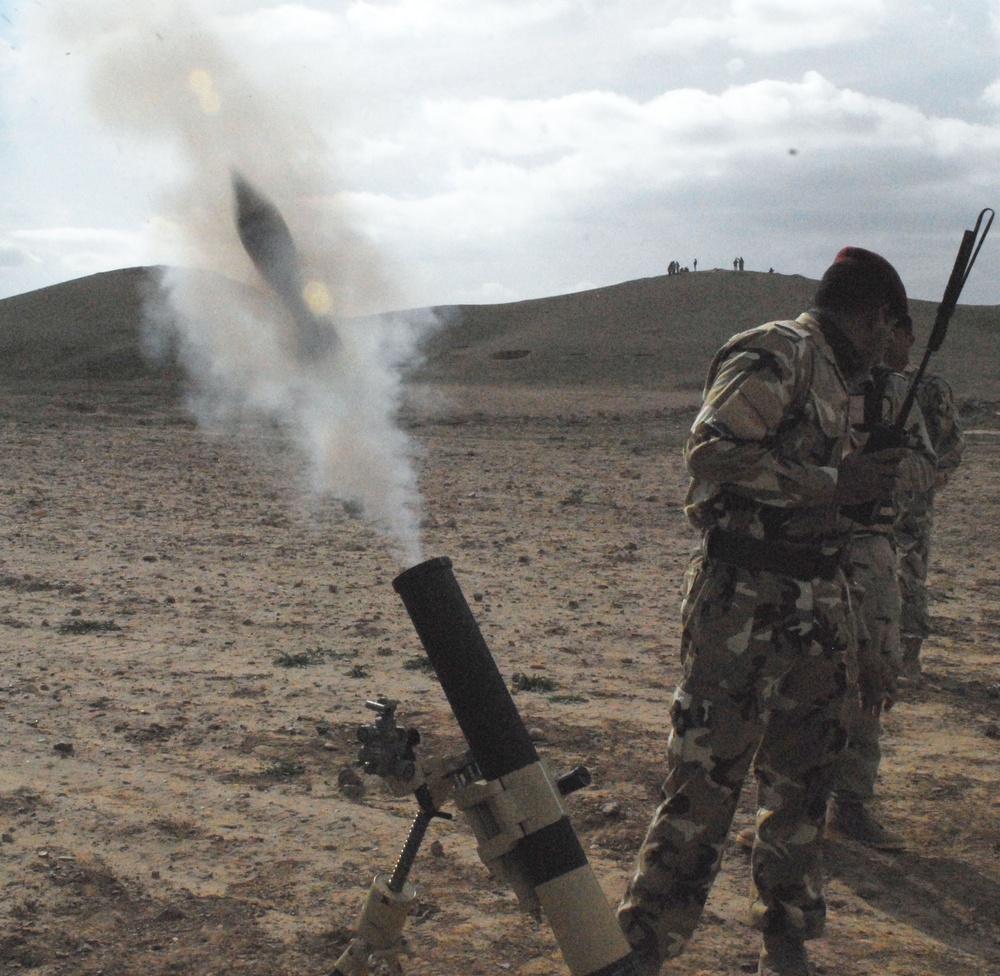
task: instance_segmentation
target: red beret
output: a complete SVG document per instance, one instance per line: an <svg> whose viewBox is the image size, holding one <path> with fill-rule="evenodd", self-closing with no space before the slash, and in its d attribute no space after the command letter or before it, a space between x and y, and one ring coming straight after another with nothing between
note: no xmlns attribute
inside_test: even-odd
<svg viewBox="0 0 1000 976"><path fill-rule="evenodd" d="M890 317L908 317L908 300L903 282L893 266L882 256L863 248L849 246L841 249L823 277L815 300L817 305L857 309L870 305L887 306Z"/></svg>

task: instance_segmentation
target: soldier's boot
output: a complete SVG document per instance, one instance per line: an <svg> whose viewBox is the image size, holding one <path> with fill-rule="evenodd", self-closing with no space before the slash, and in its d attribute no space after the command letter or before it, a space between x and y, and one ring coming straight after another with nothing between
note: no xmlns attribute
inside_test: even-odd
<svg viewBox="0 0 1000 976"><path fill-rule="evenodd" d="M659 976L662 964L658 956L654 954L641 954L637 952L633 952L631 959L633 968L637 976Z"/></svg>
<svg viewBox="0 0 1000 976"><path fill-rule="evenodd" d="M804 941L800 937L785 933L779 934L765 934L763 938L763 947L759 956L758 976L813 976L815 970L810 966Z"/></svg>
<svg viewBox="0 0 1000 976"><path fill-rule="evenodd" d="M625 967L624 972L634 972L636 976L659 976L663 962L658 952L647 944L640 948L633 948L632 952L624 961Z"/></svg>
<svg viewBox="0 0 1000 976"><path fill-rule="evenodd" d="M905 849L904 835L884 828L862 803L831 801L828 808L825 834L827 838L859 842L875 849L891 851Z"/></svg>

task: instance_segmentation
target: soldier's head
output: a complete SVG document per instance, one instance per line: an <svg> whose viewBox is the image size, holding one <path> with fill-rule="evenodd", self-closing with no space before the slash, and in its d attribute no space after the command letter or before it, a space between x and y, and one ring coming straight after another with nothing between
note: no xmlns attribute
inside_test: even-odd
<svg viewBox="0 0 1000 976"><path fill-rule="evenodd" d="M814 298L814 306L833 312L869 366L877 362L888 340L891 326L896 322L905 322L911 328L905 288L895 268L883 257L871 251L857 247L845 247L839 251L833 263L823 275Z"/></svg>
<svg viewBox="0 0 1000 976"><path fill-rule="evenodd" d="M901 373L909 364L910 350L914 344L915 338L912 323L908 315L892 322L889 336L883 355L883 361L891 369Z"/></svg>

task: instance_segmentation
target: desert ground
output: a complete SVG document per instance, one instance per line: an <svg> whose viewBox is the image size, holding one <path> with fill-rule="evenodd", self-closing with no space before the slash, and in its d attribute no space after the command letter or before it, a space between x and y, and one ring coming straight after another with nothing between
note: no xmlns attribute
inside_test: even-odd
<svg viewBox="0 0 1000 976"><path fill-rule="evenodd" d="M357 728L374 718L365 702L381 695L397 700L399 721L420 731L420 757L461 749L461 734L391 581L402 570L385 539L337 502L301 491L300 460L279 429L212 432L196 425L171 379L98 379L85 370L56 379L10 378L0 393L0 649L0 722L6 746L0 766L0 972L85 976L284 976L328 973L349 941L373 875L391 871L417 809L413 796L396 797L357 768ZM694 389L505 382L499 357L496 382L441 383L405 409L399 420L418 447L425 557L447 556L543 760L555 773L583 764L594 783L565 799L567 811L610 903L619 898L661 784L671 691L678 678L679 586L694 537L680 510L685 481L680 450L697 399ZM934 633L924 646L925 681L905 687L886 719L878 815L907 838L907 850L893 854L827 841L829 929L811 953L823 976L968 976L1000 973L1000 572L1000 405L964 399L968 444L963 465L940 498L931 576ZM418 894L406 929L405 974L552 976L568 972L548 926L522 912L509 888L488 876L468 826L459 818L433 821L410 875ZM687 952L664 971L688 976L755 972L759 937L744 924L749 858L735 846L728 852L701 926ZM748 783L733 829L752 823L754 794Z"/></svg>

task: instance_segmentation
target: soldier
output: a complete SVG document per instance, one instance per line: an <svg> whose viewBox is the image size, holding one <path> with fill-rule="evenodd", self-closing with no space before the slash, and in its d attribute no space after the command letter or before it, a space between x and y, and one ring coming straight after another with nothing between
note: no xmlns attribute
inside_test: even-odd
<svg viewBox="0 0 1000 976"><path fill-rule="evenodd" d="M868 691L873 706L863 711L852 695L847 700L845 719L848 732L847 746L836 760L833 791L827 812L826 836L860 842L880 850L899 850L905 847L903 835L885 828L871 812L881 760L882 705L890 703L902 665L900 638L901 600L893 526L899 504L862 507L851 530L849 579L858 640L858 654L864 661L863 673L879 684ZM862 449L874 426L891 424L899 414L909 388L908 380L898 372L905 368L913 337L912 322L907 314L893 321L883 360L851 401L855 409L855 446ZM919 406L913 404L906 427L906 446L911 449L899 467L899 498L926 491L933 486L936 458ZM740 831L736 839L743 848L751 848L756 835L752 827Z"/></svg>
<svg viewBox="0 0 1000 976"><path fill-rule="evenodd" d="M888 706L902 665L900 646L901 601L893 527L898 505L867 506L867 515L853 526L850 547L850 582L857 620L859 658L865 658L861 672L877 678ZM870 812L881 760L882 707L876 688L871 690L872 707L862 711L856 698L848 697L846 720L848 728L848 745L838 758L826 827L827 836L860 842L880 850L899 850L905 846L903 835L885 828ZM912 322L907 314L894 320L883 359L858 398L863 407L860 422L855 424L856 444L860 449L875 426L890 424L898 417L910 384L896 371L906 365L906 352L913 341ZM913 406L906 422L905 443L910 450L899 468L899 492L923 493L933 488L936 457L919 407Z"/></svg>
<svg viewBox="0 0 1000 976"><path fill-rule="evenodd" d="M965 444L951 387L942 377L925 372L917 389L916 402L923 416L937 458L934 482L927 490L911 490L902 492L894 529L898 559L898 574L902 603L900 626L902 649L901 676L915 678L922 674L919 656L923 640L929 635L930 623L926 582L936 492L946 484L950 475L959 465ZM902 337L895 353L897 361L893 368L900 369L909 379L916 370L909 363L909 356L914 340L912 328L907 336Z"/></svg>
<svg viewBox="0 0 1000 976"><path fill-rule="evenodd" d="M620 923L647 976L657 974L663 961L680 953L693 933L718 870L735 807L752 760L758 788L757 839L751 857L751 923L764 934L758 973L804 976L809 972L805 941L822 933L826 911L816 864L835 759L847 739L842 715L846 696L857 687L848 671L856 647L843 564L850 525L839 506L889 497L895 489L902 448L863 454L851 451L848 383L858 382L880 358L892 320L907 313L906 294L898 275L885 259L861 248L844 248L823 276L811 310L794 321L773 322L733 337L712 360L703 404L684 449L691 480L684 510L704 537L685 577L681 655L685 675L673 698L663 801L655 811L618 913ZM882 695L878 680L865 676L862 708L873 708L872 689Z"/></svg>

